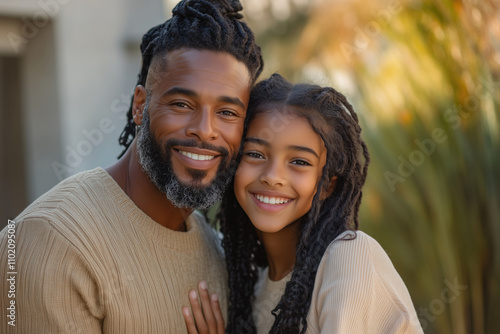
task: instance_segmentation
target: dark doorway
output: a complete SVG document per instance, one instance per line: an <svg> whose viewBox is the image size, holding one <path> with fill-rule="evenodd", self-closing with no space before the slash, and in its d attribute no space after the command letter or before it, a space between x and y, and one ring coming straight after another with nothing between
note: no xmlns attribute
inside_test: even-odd
<svg viewBox="0 0 500 334"><path fill-rule="evenodd" d="M0 216L2 219L0 222L0 230L8 223L8 219L13 219L22 211L27 204L27 186L26 182L24 133L21 106L20 60L20 58L14 57L0 57L0 125L1 129L0 148Z"/></svg>

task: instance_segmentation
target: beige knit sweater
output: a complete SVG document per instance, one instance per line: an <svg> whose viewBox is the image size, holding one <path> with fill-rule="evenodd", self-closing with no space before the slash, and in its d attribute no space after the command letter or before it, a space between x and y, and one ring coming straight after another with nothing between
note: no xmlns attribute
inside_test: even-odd
<svg viewBox="0 0 500 334"><path fill-rule="evenodd" d="M15 267L8 267L8 250L12 248L12 231L6 228L0 232L0 333L80 333L84 334L103 333L130 334L161 333L186 333L181 307L188 306L188 291L196 287L200 280L206 280L210 291L219 294L225 318L227 310L227 281L223 255L216 234L196 211L186 219L188 232L176 232L159 225L137 207L108 174L101 167L77 175L62 182L36 201L15 219ZM15 327L10 324L13 312L15 317ZM16 310L8 310L13 300Z"/></svg>
<svg viewBox="0 0 500 334"><path fill-rule="evenodd" d="M346 231L340 235L330 244L322 258L317 271L310 309L307 318L307 333L342 334L360 334L423 333L407 289L386 253L376 240L361 231L356 232L356 238L352 239L354 232ZM287 283L291 277L291 273L279 281L270 281L267 268L262 271L255 288L255 299L253 303L253 317L258 329L257 334L268 333L274 322L274 317L271 313L283 294ZM353 240L340 240L346 237Z"/></svg>

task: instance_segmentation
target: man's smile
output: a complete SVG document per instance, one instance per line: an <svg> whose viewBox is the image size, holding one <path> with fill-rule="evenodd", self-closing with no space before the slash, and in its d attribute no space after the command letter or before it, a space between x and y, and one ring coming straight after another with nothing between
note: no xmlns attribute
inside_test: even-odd
<svg viewBox="0 0 500 334"><path fill-rule="evenodd" d="M178 146L173 148L174 155L187 167L192 169L201 170L207 170L212 168L218 165L220 161L221 153L211 150L194 147L180 147Z"/></svg>
<svg viewBox="0 0 500 334"><path fill-rule="evenodd" d="M185 156L194 160L204 161L205 160L210 160L214 158L216 156L210 155L206 155L198 154L180 150L178 150L178 152Z"/></svg>

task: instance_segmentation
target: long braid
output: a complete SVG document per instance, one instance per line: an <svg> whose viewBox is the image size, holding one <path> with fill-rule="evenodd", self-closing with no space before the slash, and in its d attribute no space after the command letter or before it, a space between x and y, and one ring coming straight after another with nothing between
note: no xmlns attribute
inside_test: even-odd
<svg viewBox="0 0 500 334"><path fill-rule="evenodd" d="M317 270L321 259L330 243L345 230L355 230L359 227L358 214L362 196L362 187L365 182L370 158L365 144L361 138L361 131L356 113L343 95L332 88L324 88L312 85L291 85L280 76L275 74L268 79L257 84L251 95L248 113L247 126L257 113L265 111L267 106L295 106L297 116L306 118L325 144L327 151L327 160L310 211L304 216L301 224L300 235L296 250L296 260L291 279L287 284L284 294L273 312L276 318L270 333L304 333L307 328L306 318L309 310ZM227 333L255 333L255 326L248 308L256 280L256 266L267 265L266 260L262 260L263 248L258 242L250 222L230 191L224 200L220 217L228 266L230 288L231 304ZM333 176L337 176L334 192L324 200L320 201L321 190L326 190Z"/></svg>
<svg viewBox="0 0 500 334"><path fill-rule="evenodd" d="M247 24L240 20L244 17L239 12L243 9L240 1L216 0L183 0L174 7L171 18L165 22L152 28L143 36L140 48L142 56L142 65L138 76L137 85L147 86L146 89L152 89L163 74L168 57L168 52L183 48L189 48L227 53L232 55L238 60L245 64L249 71L252 85L256 80L262 71L263 63L261 49L256 43L254 36ZM135 126L132 113L133 96L127 115L127 122L119 138L119 143L125 148L119 157L125 153L135 137ZM150 67L155 60L160 60L162 67L150 72Z"/></svg>

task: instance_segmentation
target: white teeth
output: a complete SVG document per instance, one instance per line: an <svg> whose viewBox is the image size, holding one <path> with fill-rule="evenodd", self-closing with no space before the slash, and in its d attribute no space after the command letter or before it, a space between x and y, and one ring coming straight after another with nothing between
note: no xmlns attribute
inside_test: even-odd
<svg viewBox="0 0 500 334"><path fill-rule="evenodd" d="M201 155L179 150L180 153L185 156L194 160L204 161L205 160L210 160L214 158L216 156L202 155Z"/></svg>
<svg viewBox="0 0 500 334"><path fill-rule="evenodd" d="M274 205L279 204L283 204L289 202L291 199L276 197L269 197L256 194L255 193L255 197L260 201L267 204L271 204Z"/></svg>

